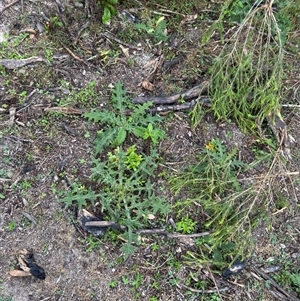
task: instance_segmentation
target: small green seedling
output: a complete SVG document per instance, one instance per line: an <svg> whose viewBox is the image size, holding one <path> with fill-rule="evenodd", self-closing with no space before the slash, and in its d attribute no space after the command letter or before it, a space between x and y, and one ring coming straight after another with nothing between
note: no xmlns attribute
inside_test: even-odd
<svg viewBox="0 0 300 301"><path fill-rule="evenodd" d="M176 223L176 227L178 231L184 234L189 234L195 231L195 227L197 223L191 219L190 219L188 215L184 216L179 222Z"/></svg>
<svg viewBox="0 0 300 301"><path fill-rule="evenodd" d="M91 235L89 235L86 240L88 247L86 250L87 253L90 252L97 247L101 246L100 245L99 239L98 241L95 237L94 237Z"/></svg>
<svg viewBox="0 0 300 301"><path fill-rule="evenodd" d="M7 229L7 230L11 232L15 230L16 226L16 225L15 221L10 221L8 226Z"/></svg>
<svg viewBox="0 0 300 301"><path fill-rule="evenodd" d="M151 139L151 140L153 143L154 144L158 144L160 140L164 139L165 137L165 132L162 130L158 128L154 129L152 124L150 122L147 127L147 128L140 127L136 127L134 130L134 134L138 137L140 137L144 139L144 140Z"/></svg>

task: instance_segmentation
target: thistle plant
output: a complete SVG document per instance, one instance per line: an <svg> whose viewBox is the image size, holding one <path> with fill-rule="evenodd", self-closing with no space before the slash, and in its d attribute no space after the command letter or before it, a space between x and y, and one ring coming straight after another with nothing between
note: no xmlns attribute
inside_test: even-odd
<svg viewBox="0 0 300 301"><path fill-rule="evenodd" d="M151 106L151 101L142 105L132 107L132 106L129 100L126 96L121 83L117 82L112 92L111 102L112 106L112 110L96 110L83 114L91 121L96 122L100 122L103 126L101 130L99 130L95 141L95 150L96 154L100 153L108 146L116 147L122 145L125 141L128 134L132 134L138 137L142 136L149 132L149 123L152 131L149 137L153 140L158 141L164 137L164 133L158 128L153 128L153 124L158 124L162 121L161 116L149 114L148 110ZM133 109L130 112L129 109Z"/></svg>
<svg viewBox="0 0 300 301"><path fill-rule="evenodd" d="M126 258L133 253L139 242L136 230L146 226L148 216L164 216L169 212L170 208L167 202L156 195L152 183L158 164L159 156L154 147L150 147L146 155L138 148L137 143L143 144L145 138L151 141L154 146L164 137L164 131L159 128L160 116L154 116L146 111L151 105L150 103L133 107L127 98L120 82L117 82L113 91L111 99L112 109L103 111L95 110L84 114L89 120L101 124L101 129L97 134L94 150L91 160L91 187L87 188L83 185L73 185L73 189L61 200L67 207L75 205L82 209L90 204L94 206L98 201L101 213L106 219L120 225L124 230L121 235L126 242L121 248ZM137 144L131 144L132 136L136 138ZM129 135L131 140L127 139Z"/></svg>

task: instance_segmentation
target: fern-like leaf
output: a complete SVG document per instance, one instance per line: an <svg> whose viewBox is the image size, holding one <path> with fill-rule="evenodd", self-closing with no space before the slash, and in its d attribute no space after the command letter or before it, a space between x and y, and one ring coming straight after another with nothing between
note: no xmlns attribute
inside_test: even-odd
<svg viewBox="0 0 300 301"><path fill-rule="evenodd" d="M111 99L119 113L122 113L125 108L125 107L123 104L124 100L126 99L125 96L125 92L122 87L122 85L120 81L118 81L115 85L115 87L113 91Z"/></svg>
<svg viewBox="0 0 300 301"><path fill-rule="evenodd" d="M88 112L84 114L84 117L88 118L89 121L99 122L100 121L102 123L106 123L110 125L115 125L116 123L116 116L114 113L107 110L102 111L96 110L97 111Z"/></svg>
<svg viewBox="0 0 300 301"><path fill-rule="evenodd" d="M97 154L101 153L104 149L105 147L109 146L112 141L114 141L114 140L117 135L117 128L109 128L103 132L100 132L95 140L95 153Z"/></svg>
<svg viewBox="0 0 300 301"><path fill-rule="evenodd" d="M63 203L68 207L72 206L75 202L76 206L77 204L80 211L83 208L81 207L87 206L87 201L90 201L94 206L95 201L100 195L95 193L94 191L89 188L88 192L83 192L85 191L78 190L76 194L74 194L71 192L70 192L63 198L58 201Z"/></svg>

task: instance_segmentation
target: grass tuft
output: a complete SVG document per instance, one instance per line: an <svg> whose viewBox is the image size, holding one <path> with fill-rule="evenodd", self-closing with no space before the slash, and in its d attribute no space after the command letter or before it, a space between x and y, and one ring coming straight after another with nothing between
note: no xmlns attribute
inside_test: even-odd
<svg viewBox="0 0 300 301"><path fill-rule="evenodd" d="M226 119L233 118L242 130L257 134L261 129L261 125L268 116L279 111L281 95L283 72L283 53L280 30L272 10L272 3L252 8L242 23L225 45L223 50L219 56L215 61L211 69L211 82L209 91L212 98L212 109L217 119Z"/></svg>

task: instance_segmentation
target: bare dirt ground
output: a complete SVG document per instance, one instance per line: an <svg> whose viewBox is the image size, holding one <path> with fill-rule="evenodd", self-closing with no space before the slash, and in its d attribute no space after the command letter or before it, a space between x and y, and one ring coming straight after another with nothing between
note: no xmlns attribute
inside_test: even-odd
<svg viewBox="0 0 300 301"><path fill-rule="evenodd" d="M266 220L253 232L255 247L251 261L241 273L227 280L216 274L219 286L226 289L218 291L213 285L203 291L191 288L186 282L187 276L195 275L203 279L212 279L211 271L206 270L204 265L189 265L184 256L190 247L175 239L148 237L133 256L124 261L119 249L121 242L103 239L92 249L90 240L80 234L72 222L72 213L57 201L68 188L65 177L72 182L78 179L82 182L87 181L90 175L90 156L98 126L87 121L80 113L91 108L109 108L110 86L120 79L130 98L140 94L151 95L168 95L188 89L208 78L207 71L212 58L220 51L221 43L199 51L199 38L218 15L217 6L209 3L193 4L184 11L166 13L173 17L179 13L177 31L168 32L170 39L167 44L153 42L138 34L120 17L113 18L110 25L103 26L97 12L88 25L84 4L79 1L18 1L3 11L13 1L3 0L0 4L0 32L1 48L0 59L10 59L37 56L46 59L18 68L2 68L0 76L0 144L1 150L0 173L0 254L0 301L51 300L266 300L299 300L300 279L299 223L300 219L298 198L300 197L298 176L300 155L299 108L283 107L283 115L293 142L291 149L292 159L288 166L291 177L277 177L278 193L287 196L289 204L274 213L272 227ZM242 133L234 123L217 123L211 113L206 113L196 129L191 129L188 111L168 114L165 119L166 138L159 147L166 173L176 170L201 150L212 138L218 138L230 149L237 147L241 159L249 163L255 154L250 150L256 138ZM45 269L47 279L41 280L34 277L12 277L7 272L18 267L17 256L20 249L33 249L37 263ZM285 82L286 103L299 104L299 44L298 53L286 55L290 67ZM129 9L140 18L155 10L160 11L161 7L133 2L121 4L118 10ZM84 103L75 95L94 81L93 97ZM168 190L166 181L162 179L157 181L158 188L172 205L176 199ZM253 269L252 264L260 267L273 266L279 269L265 278ZM49 112L49 108L71 105L78 113L57 114ZM141 81L150 78L155 90L149 92L142 87ZM196 14L205 16L179 25L184 16ZM168 58L162 56L163 47L167 47L172 55ZM298 286L290 280L290 274L298 275ZM9 54L4 43L12 42ZM280 289L288 291L288 298ZM65 27L57 24L63 20Z"/></svg>

